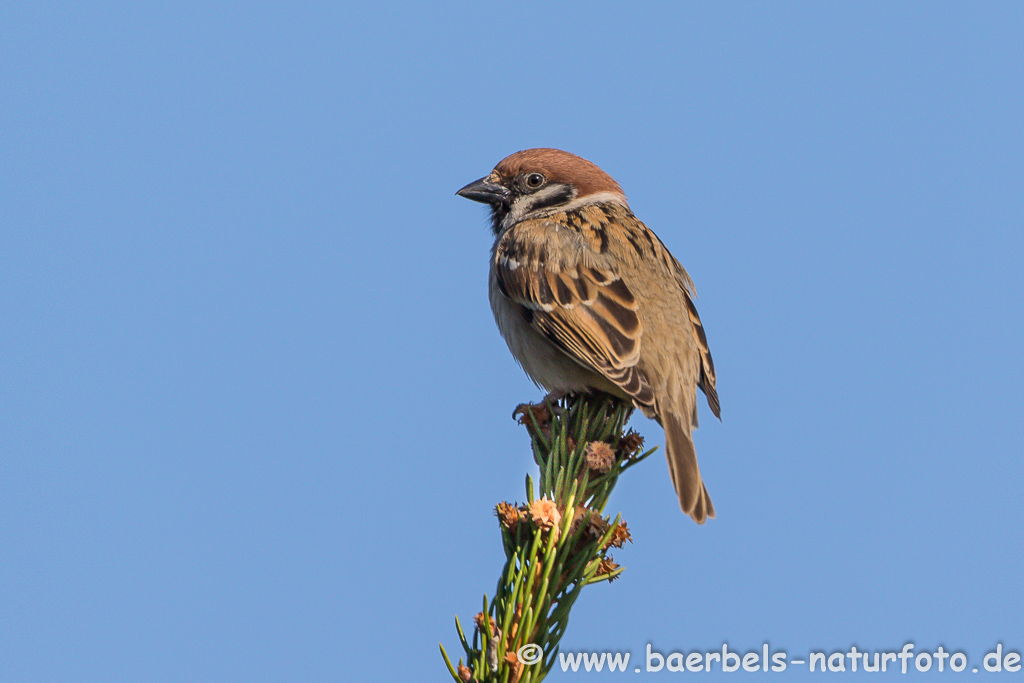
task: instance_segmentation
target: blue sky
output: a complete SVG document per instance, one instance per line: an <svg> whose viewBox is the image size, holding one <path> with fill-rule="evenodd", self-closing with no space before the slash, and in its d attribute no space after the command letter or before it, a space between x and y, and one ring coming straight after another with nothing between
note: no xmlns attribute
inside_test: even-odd
<svg viewBox="0 0 1024 683"><path fill-rule="evenodd" d="M513 362L497 332L486 300L487 210L453 195L512 151L535 146L561 147L597 162L623 185L633 208L690 270L718 371L723 422L704 410L695 445L719 518L700 528L680 513L660 454L622 478L607 510L628 520L635 542L615 555L627 569L619 582L587 588L574 610L562 649L631 651L758 650L764 642L791 655L864 649L962 650L975 668L989 649L1024 649L1024 460L1024 301L1024 8L1016 3L552 4L422 4L26 4L5 6L0 20L0 564L0 679L14 681L445 680L436 643L457 649L453 615L468 621L495 584L503 558L492 506L522 498L532 462L525 432L509 418L515 404L541 396ZM634 418L649 444L662 443L658 425Z"/></svg>

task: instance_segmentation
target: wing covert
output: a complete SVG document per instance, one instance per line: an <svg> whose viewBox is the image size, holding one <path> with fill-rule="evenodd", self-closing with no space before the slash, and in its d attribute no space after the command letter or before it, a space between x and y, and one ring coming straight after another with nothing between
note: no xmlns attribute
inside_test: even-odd
<svg viewBox="0 0 1024 683"><path fill-rule="evenodd" d="M603 375L642 405L653 405L653 392L636 367L639 358L642 328L637 312L638 304L633 294L617 274L610 270L581 264L561 267L537 258L515 258L499 245L494 263L497 282L502 294L532 312L530 324L580 364Z"/></svg>

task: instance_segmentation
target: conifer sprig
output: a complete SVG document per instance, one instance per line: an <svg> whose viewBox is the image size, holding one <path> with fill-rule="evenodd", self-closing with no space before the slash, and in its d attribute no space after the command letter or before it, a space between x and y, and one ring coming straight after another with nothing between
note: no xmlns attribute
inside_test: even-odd
<svg viewBox="0 0 1024 683"><path fill-rule="evenodd" d="M442 644L441 653L455 682L534 683L543 679L557 660L558 644L567 627L570 610L584 585L616 579L623 571L608 552L631 540L627 525L618 515L613 521L602 513L617 479L626 470L650 455L655 449L642 452L643 438L634 432L623 433L633 407L607 395L572 396L559 401L519 405L513 414L530 432L534 457L541 471L536 492L531 476L526 477L526 504L499 503L495 509L507 558L493 599L483 598L483 610L476 615L472 639L467 638L458 617L455 625L466 657L453 665Z"/></svg>

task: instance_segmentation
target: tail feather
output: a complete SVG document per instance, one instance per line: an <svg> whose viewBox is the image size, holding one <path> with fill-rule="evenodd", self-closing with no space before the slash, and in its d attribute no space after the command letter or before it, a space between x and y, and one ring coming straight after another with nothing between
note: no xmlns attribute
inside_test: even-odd
<svg viewBox="0 0 1024 683"><path fill-rule="evenodd" d="M666 436L666 453L671 477L677 493L682 511L690 516L699 524L703 524L707 518L715 518L714 508L700 474L695 451L689 429L674 415L670 414L661 416Z"/></svg>

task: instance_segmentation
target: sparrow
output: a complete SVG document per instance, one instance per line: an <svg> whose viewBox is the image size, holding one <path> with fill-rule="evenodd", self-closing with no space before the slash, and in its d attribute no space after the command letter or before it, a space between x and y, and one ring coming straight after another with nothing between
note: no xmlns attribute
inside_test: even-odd
<svg viewBox="0 0 1024 683"><path fill-rule="evenodd" d="M696 389L701 388L714 415L721 418L715 371L704 329L692 300L697 296L690 276L650 228L634 215L619 184L592 162L558 149L538 148L518 152L500 161L490 174L459 189L458 195L490 206L494 236L489 275L489 299L497 325L513 356L537 385L558 396L601 391L630 402L665 428L667 463L682 511L701 524L716 513L699 471L691 432L698 425Z"/></svg>

